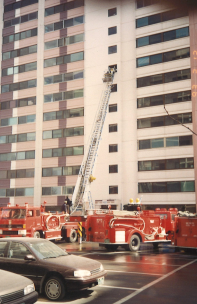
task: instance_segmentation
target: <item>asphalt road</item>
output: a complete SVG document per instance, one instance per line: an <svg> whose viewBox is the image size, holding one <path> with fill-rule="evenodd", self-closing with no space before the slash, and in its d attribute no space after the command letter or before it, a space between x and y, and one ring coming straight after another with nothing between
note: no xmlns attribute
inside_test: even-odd
<svg viewBox="0 0 197 304"><path fill-rule="evenodd" d="M64 248L70 253L90 258L95 259L101 262L108 273L104 285L97 286L86 291L76 293L67 295L63 301L58 303L68 303L77 304L90 303L99 304L103 303L110 304L165 304L187 303L192 304L197 304L197 253L180 251L175 253L174 249L166 245L161 247L157 250L153 250L152 245L145 245L141 246L140 251L135 253L119 248L116 252L110 252L94 243L71 244L57 243L60 247ZM38 300L37 304L41 304L49 301L41 295Z"/></svg>

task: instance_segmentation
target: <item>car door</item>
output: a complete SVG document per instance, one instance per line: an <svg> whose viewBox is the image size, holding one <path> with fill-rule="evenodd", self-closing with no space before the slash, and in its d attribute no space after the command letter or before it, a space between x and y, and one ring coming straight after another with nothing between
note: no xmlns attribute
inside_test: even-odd
<svg viewBox="0 0 197 304"><path fill-rule="evenodd" d="M6 270L22 275L32 280L37 288L38 288L42 279L46 272L45 268L42 265L40 260L36 258L24 243L19 242L15 241L11 241L8 249L6 263ZM30 260L26 260L24 259L26 255L32 255L35 257L35 261Z"/></svg>
<svg viewBox="0 0 197 304"><path fill-rule="evenodd" d="M9 246L9 242L7 240L3 239L0 243L0 269L5 270L7 270L7 268L6 261L7 263L6 253Z"/></svg>

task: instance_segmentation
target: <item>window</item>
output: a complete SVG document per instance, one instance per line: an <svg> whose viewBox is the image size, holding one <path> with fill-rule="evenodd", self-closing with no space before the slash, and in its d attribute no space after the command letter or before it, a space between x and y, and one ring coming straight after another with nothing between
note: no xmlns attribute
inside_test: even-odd
<svg viewBox="0 0 197 304"><path fill-rule="evenodd" d="M67 187L62 187L62 194L67 195L71 194L72 195L74 191L75 186L65 186Z"/></svg>
<svg viewBox="0 0 197 304"><path fill-rule="evenodd" d="M84 147L82 146L77 146L75 147L58 148L54 149L44 149L43 152L43 158L54 157L68 156L77 155L83 155L84 153Z"/></svg>
<svg viewBox="0 0 197 304"><path fill-rule="evenodd" d="M111 87L111 92L117 92L117 84L113 84Z"/></svg>
<svg viewBox="0 0 197 304"><path fill-rule="evenodd" d="M109 165L109 173L118 173L118 165Z"/></svg>
<svg viewBox="0 0 197 304"><path fill-rule="evenodd" d="M11 42L20 40L28 38L35 36L37 36L37 28L36 28L22 32L3 37L3 44L6 44Z"/></svg>
<svg viewBox="0 0 197 304"><path fill-rule="evenodd" d="M36 87L37 85L37 80L35 79L33 80L25 81L17 83L10 84L8 85L2 85L1 88L2 93L15 91L24 89Z"/></svg>
<svg viewBox="0 0 197 304"><path fill-rule="evenodd" d="M84 6L84 0L74 0L76 1L71 1L67 3L63 4L48 8L45 9L45 17L50 15L58 13L72 9L79 7Z"/></svg>
<svg viewBox="0 0 197 304"><path fill-rule="evenodd" d="M136 8L139 9L143 7L149 6L160 2L160 0L137 0L136 3Z"/></svg>
<svg viewBox="0 0 197 304"><path fill-rule="evenodd" d="M84 34L82 33L83 34L79 34L72 36L68 37L55 40L51 41L45 42L45 50L46 50L50 49L64 46L80 42L84 41Z"/></svg>
<svg viewBox="0 0 197 304"><path fill-rule="evenodd" d="M118 145L116 144L110 144L109 147L109 153L118 152Z"/></svg>
<svg viewBox="0 0 197 304"><path fill-rule="evenodd" d="M140 58L137 59L137 67L140 67L155 64L163 62L173 61L174 60L186 58L190 57L190 48L183 48L185 49L181 49L173 51L163 53L149 56L144 57Z"/></svg>
<svg viewBox="0 0 197 304"><path fill-rule="evenodd" d="M29 254L31 254L31 253L25 246L20 243L15 242L11 242L11 245L8 251L8 257L11 258L16 259L20 259L24 260L25 256Z"/></svg>
<svg viewBox="0 0 197 304"><path fill-rule="evenodd" d="M1 242L0 245L0 257L4 257L5 251L7 244L6 240L5 242Z"/></svg>
<svg viewBox="0 0 197 304"><path fill-rule="evenodd" d="M109 194L118 194L118 186L109 186Z"/></svg>
<svg viewBox="0 0 197 304"><path fill-rule="evenodd" d="M46 85L54 83L59 83L73 80L78 79L84 78L83 77L83 71L76 71L78 72L73 72L57 75L46 77L44 79L44 85Z"/></svg>
<svg viewBox="0 0 197 304"><path fill-rule="evenodd" d="M84 59L84 52L77 52L79 53L75 53L58 57L47 59L44 60L44 68L62 64L66 64L72 62L80 61Z"/></svg>
<svg viewBox="0 0 197 304"><path fill-rule="evenodd" d="M0 125L2 126L6 126L19 124L23 124L33 122L35 122L36 118L36 115L31 115L27 116L15 117L11 118L7 119L8 118L0 120Z"/></svg>
<svg viewBox="0 0 197 304"><path fill-rule="evenodd" d="M118 130L118 125L116 124L112 124L110 125L109 126L109 132L117 132Z"/></svg>
<svg viewBox="0 0 197 304"><path fill-rule="evenodd" d="M181 28L179 29L166 32L161 33L148 36L139 38L136 41L136 47L142 47L142 46L154 44L162 42L181 38L189 36L189 27L184 27L186 28Z"/></svg>
<svg viewBox="0 0 197 304"><path fill-rule="evenodd" d="M73 18L69 19L54 23L46 25L45 26L45 33L47 33L53 31L58 30L62 28L65 28L81 24L85 23L84 22L84 16L80 16Z"/></svg>
<svg viewBox="0 0 197 304"><path fill-rule="evenodd" d="M108 12L108 17L109 17L117 15L117 8L111 8L113 9L109 9Z"/></svg>
<svg viewBox="0 0 197 304"><path fill-rule="evenodd" d="M57 93L44 95L44 103L59 101L64 100L78 98L83 97L83 89L79 89L77 90L69 91Z"/></svg>
<svg viewBox="0 0 197 304"><path fill-rule="evenodd" d="M179 92L162 95L153 96L140 98L137 99L137 107L139 108L153 106L167 104L175 103L179 102L190 101L191 99L191 91L181 91L183 92Z"/></svg>
<svg viewBox="0 0 197 304"><path fill-rule="evenodd" d="M117 33L117 26L112 27L108 28L108 35L113 35Z"/></svg>
<svg viewBox="0 0 197 304"><path fill-rule="evenodd" d="M137 79L137 87L143 87L165 83L177 81L189 79L191 79L191 73L190 69L184 69L186 70L182 70L155 75L143 77Z"/></svg>
<svg viewBox="0 0 197 304"><path fill-rule="evenodd" d="M23 142L28 141L34 141L35 139L35 132L31 132L33 133L27 133L15 135L0 136L0 144L7 143Z"/></svg>
<svg viewBox="0 0 197 304"><path fill-rule="evenodd" d="M117 104L111 104L113 105L109 105L109 113L113 112L117 112Z"/></svg>
<svg viewBox="0 0 197 304"><path fill-rule="evenodd" d="M117 52L117 45L112 45L114 46L109 46L108 49L108 54L118 53Z"/></svg>
<svg viewBox="0 0 197 304"><path fill-rule="evenodd" d="M188 11L186 10L182 11L184 10L177 11L179 10L171 10L173 11L169 11L162 13L149 16L137 19L136 22L136 28L140 28L141 27L158 23L163 22L170 20L177 19L175 18L180 18L188 15Z"/></svg>
<svg viewBox="0 0 197 304"><path fill-rule="evenodd" d="M33 196L34 194L34 188L13 188L15 189L10 188L8 189L0 189L0 197L5 197L22 196Z"/></svg>
<svg viewBox="0 0 197 304"><path fill-rule="evenodd" d="M42 195L61 195L61 187L43 187L42 190Z"/></svg>
<svg viewBox="0 0 197 304"><path fill-rule="evenodd" d="M147 149L163 147L168 147L183 146L192 145L192 135L187 135L189 136L180 136L164 138L154 139L140 140L139 143L139 149Z"/></svg>
<svg viewBox="0 0 197 304"><path fill-rule="evenodd" d="M79 136L84 135L84 127L73 127L75 128L70 128L57 130L43 131L43 139L58 138L64 137Z"/></svg>
<svg viewBox="0 0 197 304"><path fill-rule="evenodd" d="M5 5L4 8L4 13L9 11L14 10L18 8L19 8L31 5L35 3L38 3L38 0L24 0L16 2L15 2L11 4Z"/></svg>
<svg viewBox="0 0 197 304"><path fill-rule="evenodd" d="M38 12L34 12L26 15L22 15L24 16L19 17L6 21L4 21L4 28L16 25L17 24L23 23L28 21L33 20L38 18Z"/></svg>
<svg viewBox="0 0 197 304"><path fill-rule="evenodd" d="M70 118L84 116L84 108L78 108L74 109L66 110L63 111L49 112L43 114L43 120L46 121L60 119L66 118Z"/></svg>
<svg viewBox="0 0 197 304"><path fill-rule="evenodd" d="M138 171L148 171L163 170L167 170L186 169L193 169L194 167L194 159L192 158L180 158L176 159L169 159L144 161L139 161L138 164Z"/></svg>
<svg viewBox="0 0 197 304"><path fill-rule="evenodd" d="M19 66L12 67L10 68L6 68L2 70L2 77L5 76L21 73L29 71L36 70L37 68L37 62L32 62L34 63L30 63Z"/></svg>
<svg viewBox="0 0 197 304"><path fill-rule="evenodd" d="M176 114L169 116L168 115L164 116L154 117L143 119L138 119L137 122L137 128L139 129L151 127L167 126L172 125L186 123L191 123L192 121L192 113L185 113L181 114Z"/></svg>
<svg viewBox="0 0 197 304"><path fill-rule="evenodd" d="M26 159L35 159L35 151L26 151L22 152L12 152L5 154L7 153L0 154L0 161L7 161Z"/></svg>
<svg viewBox="0 0 197 304"><path fill-rule="evenodd" d="M193 181L177 181L167 182L163 181L165 182L156 182L142 183L138 183L138 192L141 193L158 193L183 192L194 192L195 190L195 182Z"/></svg>

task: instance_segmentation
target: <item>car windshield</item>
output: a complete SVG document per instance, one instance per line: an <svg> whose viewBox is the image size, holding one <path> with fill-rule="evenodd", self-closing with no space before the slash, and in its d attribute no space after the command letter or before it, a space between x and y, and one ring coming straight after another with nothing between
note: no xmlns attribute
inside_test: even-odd
<svg viewBox="0 0 197 304"><path fill-rule="evenodd" d="M41 241L29 243L29 245L32 250L40 259L55 258L62 256L67 256L68 254L68 253L64 251L56 245L49 241L45 240L43 241Z"/></svg>
<svg viewBox="0 0 197 304"><path fill-rule="evenodd" d="M6 209L2 209L2 212L1 217L5 219L20 219L18 218L22 219L26 217L26 210L24 209L18 209L20 208L12 209L8 208Z"/></svg>

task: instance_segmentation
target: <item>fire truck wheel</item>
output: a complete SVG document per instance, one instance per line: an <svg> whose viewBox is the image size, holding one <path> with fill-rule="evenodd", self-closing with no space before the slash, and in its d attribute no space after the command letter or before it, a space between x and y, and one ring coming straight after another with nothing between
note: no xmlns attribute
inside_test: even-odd
<svg viewBox="0 0 197 304"><path fill-rule="evenodd" d="M39 231L35 231L33 235L34 238L40 238L40 234Z"/></svg>
<svg viewBox="0 0 197 304"><path fill-rule="evenodd" d="M45 283L45 291L46 297L50 300L54 301L61 300L64 298L65 294L65 288L61 279L57 277L53 276L53 277L48 278L46 282Z"/></svg>
<svg viewBox="0 0 197 304"><path fill-rule="evenodd" d="M134 234L135 235L132 235L130 240L129 247L130 251L138 251L140 247L140 237L139 239L138 235Z"/></svg>
<svg viewBox="0 0 197 304"><path fill-rule="evenodd" d="M75 229L72 229L70 233L70 235L69 239L70 243L73 243L77 241L77 233Z"/></svg>

